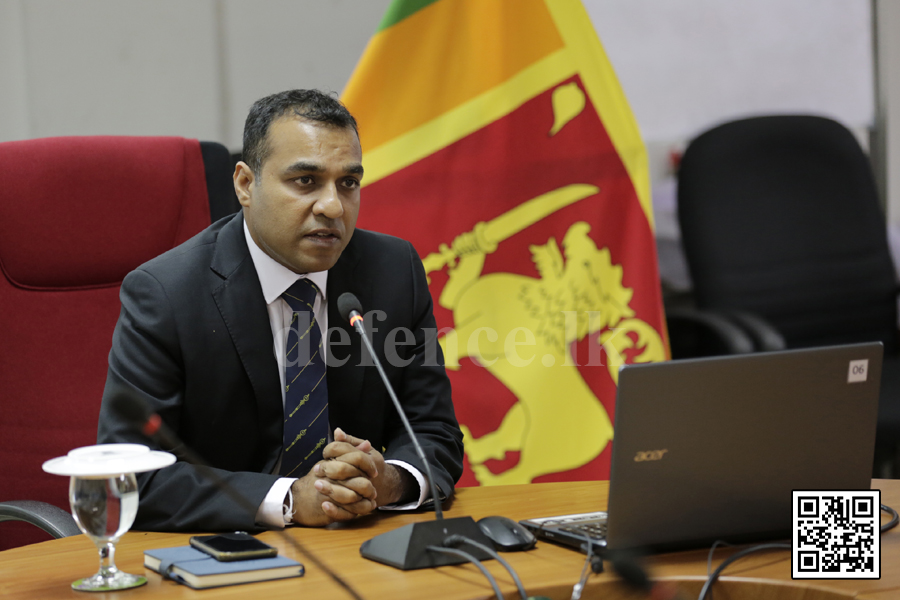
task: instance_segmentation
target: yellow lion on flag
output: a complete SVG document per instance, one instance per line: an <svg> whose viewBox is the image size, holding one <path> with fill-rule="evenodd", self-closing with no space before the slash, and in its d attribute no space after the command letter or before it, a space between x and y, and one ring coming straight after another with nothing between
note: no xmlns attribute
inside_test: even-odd
<svg viewBox="0 0 900 600"><path fill-rule="evenodd" d="M572 352L573 343L589 335L599 334L597 340L605 352L608 374L616 382L625 349L639 349L634 362L663 361L666 352L659 333L637 317L629 306L633 290L622 286L622 266L613 264L608 248L599 249L589 236L590 226L581 221L572 224L562 240L562 253L554 238L529 248L540 278L508 273L481 274L486 255L495 250L500 241L558 209L598 192L595 186L573 184L533 199L487 223L482 223L424 259L427 273L447 265L449 278L440 295L439 304L453 311L455 328L439 339L448 369L460 369L459 359L468 357L483 366L518 397L497 430L475 439L464 424L465 450L475 476L481 485L526 483L538 476L578 468L597 457L613 436L613 428L605 409L581 375ZM520 459L517 465L497 475L483 464L489 459L502 459L507 451L520 451ZM600 356L591 356L587 365L601 365Z"/></svg>

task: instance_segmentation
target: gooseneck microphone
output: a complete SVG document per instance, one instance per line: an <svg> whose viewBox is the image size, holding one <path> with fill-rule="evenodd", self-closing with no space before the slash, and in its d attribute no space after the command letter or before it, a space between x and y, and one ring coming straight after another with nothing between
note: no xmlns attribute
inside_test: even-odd
<svg viewBox="0 0 900 600"><path fill-rule="evenodd" d="M430 546L447 547L447 538L454 535L465 537L487 546L491 543L471 517L443 518L441 502L431 469L415 433L402 407L365 330L361 304L356 296L348 292L338 297L337 304L340 315L351 324L359 334L374 363L408 435L413 442L417 455L422 463L435 505L435 520L410 524L380 535L364 542L359 550L363 557L404 570L461 564L471 560L457 553L429 550ZM475 546L470 554L480 561L491 558L490 554Z"/></svg>
<svg viewBox="0 0 900 600"><path fill-rule="evenodd" d="M425 469L425 474L428 481L435 508L435 517L439 520L443 519L442 507L430 465L426 458L424 453L403 409L372 346L365 329L361 303L353 293L344 293L338 299L337 305L340 315L351 324L359 334L375 365L383 381L395 408L402 421L404 426L412 441L416 452Z"/></svg>
<svg viewBox="0 0 900 600"><path fill-rule="evenodd" d="M140 429L143 434L157 442L165 449L170 451L179 458L194 465L200 473L251 515L256 516L257 508L246 497L219 475L217 471L198 454L185 444L162 420L143 399L133 395L117 395L112 399L111 406L113 411ZM324 572L337 584L344 589L356 600L363 600L359 593L339 575L323 563L297 540L283 529L276 529L275 531L303 556Z"/></svg>
<svg viewBox="0 0 900 600"><path fill-rule="evenodd" d="M136 427L147 437L156 441L164 448L185 461L193 464L206 465L205 461L186 446L180 440L163 421L161 417L151 409L149 405L141 399L133 396L118 395L113 397L111 404L113 411ZM242 495L238 498L232 498L239 502L244 499Z"/></svg>

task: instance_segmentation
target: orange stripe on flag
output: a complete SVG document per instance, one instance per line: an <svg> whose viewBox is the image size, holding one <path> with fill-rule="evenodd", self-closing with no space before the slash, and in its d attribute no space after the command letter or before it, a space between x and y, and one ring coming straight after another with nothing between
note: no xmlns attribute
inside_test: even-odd
<svg viewBox="0 0 900 600"><path fill-rule="evenodd" d="M360 123L360 137L364 151L369 151L392 139L433 119L505 81L533 63L563 47L563 43L542 0L440 0L378 34L372 39L342 96L343 101Z"/></svg>

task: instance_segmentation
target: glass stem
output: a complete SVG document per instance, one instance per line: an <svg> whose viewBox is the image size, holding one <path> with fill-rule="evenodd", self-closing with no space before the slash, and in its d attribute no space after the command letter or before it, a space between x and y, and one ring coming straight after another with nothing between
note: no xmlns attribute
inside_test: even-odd
<svg viewBox="0 0 900 600"><path fill-rule="evenodd" d="M111 577L115 575L117 571L114 559L115 549L114 543L108 542L99 548L100 560L100 574L104 577Z"/></svg>

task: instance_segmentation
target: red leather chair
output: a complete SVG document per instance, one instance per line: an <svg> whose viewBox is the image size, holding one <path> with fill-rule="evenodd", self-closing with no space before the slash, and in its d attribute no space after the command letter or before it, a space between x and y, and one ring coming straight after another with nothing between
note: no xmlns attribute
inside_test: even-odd
<svg viewBox="0 0 900 600"><path fill-rule="evenodd" d="M237 209L230 182L231 159L224 147L183 138L98 136L50 138L0 144L0 378L0 500L44 501L68 513L68 479L43 473L41 463L77 447L95 444L100 401L105 381L112 334L120 309L119 286L125 275L142 263L183 242L210 224L211 199L206 190L217 190L220 196L211 202L220 215L224 206ZM50 534L23 522L0 522L0 550L51 538ZM16 503L10 504L0 520L15 518ZM72 532L45 528L57 538Z"/></svg>

